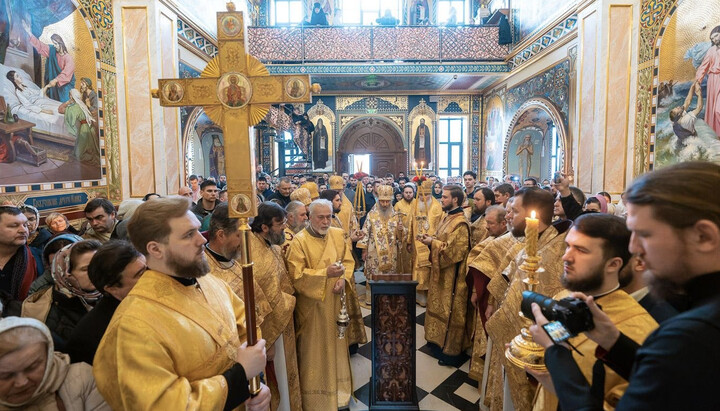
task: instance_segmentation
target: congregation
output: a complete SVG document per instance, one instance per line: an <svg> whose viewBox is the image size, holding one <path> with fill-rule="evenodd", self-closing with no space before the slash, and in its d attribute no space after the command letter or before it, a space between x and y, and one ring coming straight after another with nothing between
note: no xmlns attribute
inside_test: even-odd
<svg viewBox="0 0 720 411"><path fill-rule="evenodd" d="M247 410L348 410L354 400L351 355L368 340L360 309L374 307L369 294L357 283L409 272L417 283L417 304L425 308L424 336L439 366L459 366L470 355L470 377L477 381L481 408L494 410L719 409L720 405L712 390L713 374L720 362L715 346L720 337L720 209L720 165L687 161L639 176L616 202L606 191L588 196L572 184L573 177L558 172L552 180L479 178L474 171L443 179L431 174L373 176L366 174L270 176L257 166L258 215L250 221L254 284L244 284L239 221L229 217L226 176L204 179L193 174L175 196L162 197L154 193L116 205L101 196L86 203L83 221L70 221L61 212L41 216L36 208L23 204L0 204L0 294L2 301L0 328L0 409L120 410L235 409L243 404ZM587 308L594 326L556 342L547 330L547 312L533 302L534 325L526 332L521 310L528 277L524 263L537 255L542 269L533 292L557 300L569 297ZM544 370L514 365L505 349L520 334L544 348ZM260 341L248 345L245 310L256 310ZM341 296L346 299L349 322L344 339L337 338L336 316L342 305ZM260 392L251 393L248 381L262 375ZM244 288L254 289L254 306L244 302Z"/></svg>

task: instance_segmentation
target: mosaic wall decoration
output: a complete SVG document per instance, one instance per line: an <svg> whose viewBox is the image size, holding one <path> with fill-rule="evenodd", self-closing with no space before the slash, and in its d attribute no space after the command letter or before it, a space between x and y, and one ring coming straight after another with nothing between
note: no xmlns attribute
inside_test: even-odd
<svg viewBox="0 0 720 411"><path fill-rule="evenodd" d="M577 15L573 14L558 24L522 50L517 53L509 62L512 69L516 69L528 61L542 51L546 49L575 30L577 26Z"/></svg>
<svg viewBox="0 0 720 411"><path fill-rule="evenodd" d="M109 1L31 0L3 0L1 4L0 22L4 23L9 35L9 41L0 43L0 94L18 119L13 125L24 127L19 138L11 143L3 137L0 152L0 198L32 204L35 199L64 195L63 200L54 202L50 208L83 206L87 198L103 195L115 201L121 200L119 152L116 103L116 84L112 5ZM46 96L39 94L47 84ZM86 195L67 196L68 193L82 193ZM19 89L24 98L20 99L15 91ZM12 70L13 82L6 78ZM11 124L0 124L3 129Z"/></svg>
<svg viewBox="0 0 720 411"><path fill-rule="evenodd" d="M470 168L476 172L480 170L480 157L481 149L480 145L481 137L481 118L482 114L481 109L481 96L471 96L471 111L472 115L471 120L471 134L470 157Z"/></svg>
<svg viewBox="0 0 720 411"><path fill-rule="evenodd" d="M687 160L701 160L720 162L720 108L718 78L709 68L720 63L720 3L695 0L679 1L664 0L643 1L640 14L640 31L639 62L635 144L634 173L639 174L647 170Z"/></svg>
<svg viewBox="0 0 720 411"><path fill-rule="evenodd" d="M188 41L207 56L211 59L217 55L218 51L214 41L206 37L192 27L191 25L179 18L177 20L177 25L178 35Z"/></svg>
<svg viewBox="0 0 720 411"><path fill-rule="evenodd" d="M571 66L570 59L566 58L554 66L522 83L511 88L506 92L505 103L505 118L512 117L520 106L526 101L534 97L542 97L554 103L562 114L564 124L567 129L568 125L570 92L570 76Z"/></svg>
<svg viewBox="0 0 720 411"><path fill-rule="evenodd" d="M470 96L440 96L438 99L438 112L444 114L466 114L470 112Z"/></svg>
<svg viewBox="0 0 720 411"><path fill-rule="evenodd" d="M322 64L272 64L267 67L270 74L309 74L314 75L325 74L336 75L359 74L429 74L442 73L499 74L510 72L509 64L502 62L480 62L476 63L470 62L459 64L416 64L404 63L382 64L335 64L331 62Z"/></svg>

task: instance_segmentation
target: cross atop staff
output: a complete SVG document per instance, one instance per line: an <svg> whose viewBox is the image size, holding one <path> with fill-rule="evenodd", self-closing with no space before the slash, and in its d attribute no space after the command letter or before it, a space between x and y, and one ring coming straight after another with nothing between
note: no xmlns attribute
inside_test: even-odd
<svg viewBox="0 0 720 411"><path fill-rule="evenodd" d="M254 57L246 53L243 13L235 11L234 3L228 3L228 12L217 12L218 55L208 63L200 78L182 79L159 79L159 88L153 94L164 107L202 106L209 117L222 128L228 160L226 167L230 218L248 218L257 215L257 201L255 179L255 141L250 136L249 127L258 123L266 116L271 104L286 103L311 103L312 92L321 92L318 84L311 85L309 75L271 76L265 66Z"/></svg>
<svg viewBox="0 0 720 411"><path fill-rule="evenodd" d="M257 215L256 177L254 168L255 162L255 142L249 131L249 127L260 122L268 112L271 104L288 102L311 103L311 92L320 92L319 84L311 85L308 76L270 76L266 67L255 58L246 53L243 18L243 13L235 11L234 3L228 2L228 12L217 12L219 55L209 62L199 78L189 79L159 79L159 89L153 91L153 96L160 99L160 105L167 107L202 106L209 117L222 128L228 160L226 167L230 217L239 219L239 229L241 233L240 261L242 268L248 346L257 343L253 281L253 266L249 243L250 229L247 219ZM250 381L250 390L253 395L260 391L260 379L256 377Z"/></svg>

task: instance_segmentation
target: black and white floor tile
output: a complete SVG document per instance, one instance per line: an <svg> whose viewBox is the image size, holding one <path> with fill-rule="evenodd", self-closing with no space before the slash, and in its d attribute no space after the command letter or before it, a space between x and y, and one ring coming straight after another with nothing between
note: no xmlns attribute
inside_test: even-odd
<svg viewBox="0 0 720 411"><path fill-rule="evenodd" d="M420 410L448 411L457 410L478 410L480 395L477 388L479 384L468 377L469 365L469 358L460 367L444 366L439 365L437 359L431 356L430 349L424 337L424 328L425 308L416 305L416 347L417 391ZM369 342L359 348L358 353L351 355L351 368L352 368L355 399L351 401L350 410L367 410L369 401L369 382L371 375L371 344ZM368 339L372 336L370 325L370 310L362 309ZM355 273L359 295L364 294L365 280L361 273Z"/></svg>

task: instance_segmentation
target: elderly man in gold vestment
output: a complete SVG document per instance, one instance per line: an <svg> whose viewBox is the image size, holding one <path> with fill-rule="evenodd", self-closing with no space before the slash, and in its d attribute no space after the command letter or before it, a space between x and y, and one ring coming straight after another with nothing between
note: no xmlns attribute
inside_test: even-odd
<svg viewBox="0 0 720 411"><path fill-rule="evenodd" d="M267 341L268 359L266 374L277 378L268 378L268 384L272 393L272 409L295 410L302 410L296 354L293 315L295 304L294 291L287 275L280 245L284 242L284 233L286 212L278 204L266 202L258 206L258 214L253 220L251 228L253 233L250 237L251 256L254 264L254 281L255 305L262 336ZM233 290L239 298L244 299L242 268L236 260L240 252L241 234L238 228L238 220L229 218L227 204L219 204L211 216L208 233L209 239L205 252L211 268L211 274L225 281Z"/></svg>
<svg viewBox="0 0 720 411"><path fill-rule="evenodd" d="M446 215L440 223L434 236L425 233L418 239L431 249L430 259L432 263L425 323L425 337L439 358L440 364L457 365L461 353L470 346L470 333L466 324L469 301L468 289L465 281L466 271L466 261L469 250L470 234L469 225L462 208L465 192L458 186L444 186L442 194L441 203Z"/></svg>
<svg viewBox="0 0 720 411"><path fill-rule="evenodd" d="M307 410L332 410L348 406L352 393L352 379L349 360L348 339L338 339L336 319L341 307L341 293L346 281L352 281L354 262L341 229L331 227L332 215L332 203L322 198L310 204L310 225L295 236L288 249L287 260L288 272L297 294L295 314L298 360L303 408Z"/></svg>
<svg viewBox="0 0 720 411"><path fill-rule="evenodd" d="M296 200L292 200L285 208L287 215L287 223L284 231L285 237L285 241L282 247L283 256L287 253L287 249L290 243L293 239L295 235L306 227L308 223L307 207L303 202Z"/></svg>
<svg viewBox="0 0 720 411"><path fill-rule="evenodd" d="M398 214L403 226L406 230L405 238L402 239L402 244L408 244L409 227L411 226L412 214L416 205L415 194L415 186L409 182L402 188L402 198L393 207L396 213ZM412 259L411 248L402 245L399 250L402 266L398 266L398 272L403 273L412 273Z"/></svg>
<svg viewBox="0 0 720 411"><path fill-rule="evenodd" d="M520 333L523 324L519 315L522 291L526 290L523 281L525 274L518 269L525 257L524 247L523 250L511 249L510 263L501 270L502 275L493 275L488 285L492 300L498 308L488 319L486 326L488 336L492 341L492 349L490 357L490 372L487 391L491 401L491 410L502 410L503 402L511 401L516 410L528 410L532 407L533 389L528 380L525 371L515 366L504 358L505 345ZM538 254L542 259L540 264L545 270L538 273L539 284L534 291L546 295L554 295L563 289L560 280L563 270L563 264L561 258L565 250L564 239L572 222L565 220L552 224L554 198L550 192L536 187L524 187L516 193L507 217L512 235L518 238L523 237L526 225L524 220L535 210L539 223L538 227L539 237L537 242ZM503 399L503 391L510 393ZM505 372L505 380L502 375L502 368Z"/></svg>
<svg viewBox="0 0 720 411"><path fill-rule="evenodd" d="M628 249L631 234L622 218L612 215L598 213L584 215L576 219L565 239L567 245L565 253L562 257L565 265L561 280L565 289L553 297L557 300L568 296L571 291L580 292L592 297L601 305L604 312L621 332L640 345L658 325L648 312L627 293L619 289L619 271L632 258ZM591 384L597 384L598 371L594 370L596 361L595 352L598 345L583 333L567 340L578 352L573 352L573 356L584 376ZM613 409L629 383L608 367L604 366L604 384L603 395L604 409ZM530 372L541 384L534 406L534 410L555 410L559 407L550 375L546 372L537 372ZM554 344L543 330L531 327L536 342L546 348Z"/></svg>
<svg viewBox="0 0 720 411"><path fill-rule="evenodd" d="M244 305L227 284L213 276L205 276L210 270L203 250L206 239L199 233L200 223L190 210L190 200L184 197L168 197L142 203L130 221L128 229L133 245L146 256L148 269L116 310L96 353L93 371L98 388L113 410L211 410L234 409L244 402L248 410L266 410L270 402L270 389L263 385L259 395L249 400L248 379L257 375L265 368L265 340L260 340L256 346L246 347L243 343L246 334Z"/></svg>
<svg viewBox="0 0 720 411"><path fill-rule="evenodd" d="M352 281L348 281L346 289L347 299L347 309L350 320L346 333L350 347L350 352L353 353L357 351L359 344L364 344L368 342L365 330L365 325L362 317L362 313L358 299L356 285L353 277ZM331 202L333 206L332 227L343 229L344 238L351 250L352 243L361 239L364 233L359 230L347 231L339 215L345 205L341 200L342 192L331 189L327 189L320 193L320 197ZM357 227L356 221L354 215L350 215L355 222L354 226Z"/></svg>
<svg viewBox="0 0 720 411"><path fill-rule="evenodd" d="M413 259L412 264L413 279L418 281L416 301L421 306L426 306L427 302L427 293L431 269L430 256L430 248L417 239L424 234L431 233L435 233L443 215L442 205L432 195L433 181L429 179L420 183L422 188L417 195L416 206L411 215L407 243L408 241L408 247Z"/></svg>
<svg viewBox="0 0 720 411"><path fill-rule="evenodd" d="M377 202L373 208L367 215L363 227L364 237L357 242L357 247L362 250L362 258L365 262L365 275L368 280L372 280L374 276L378 274L397 273L398 266L403 264L398 262L400 255L398 251L405 236L405 229L402 224L401 215L397 214L391 205L393 197L393 187L386 185L379 185L377 189ZM366 301L369 305L371 301Z"/></svg>

